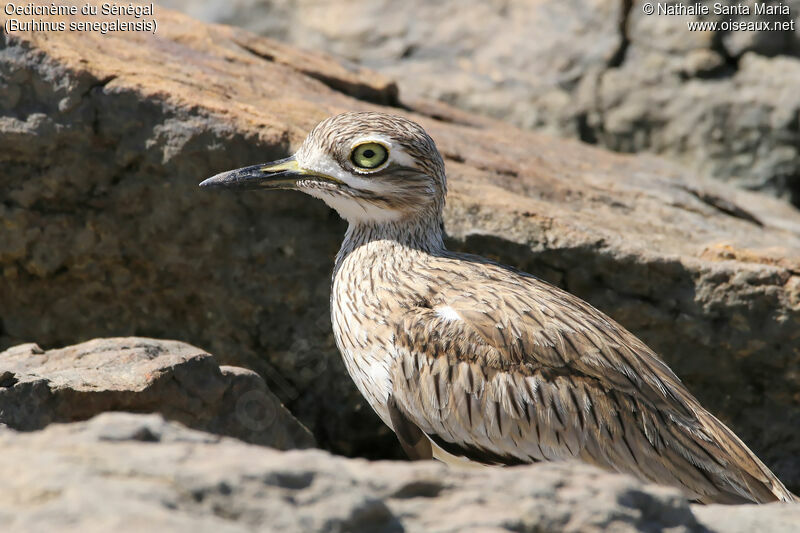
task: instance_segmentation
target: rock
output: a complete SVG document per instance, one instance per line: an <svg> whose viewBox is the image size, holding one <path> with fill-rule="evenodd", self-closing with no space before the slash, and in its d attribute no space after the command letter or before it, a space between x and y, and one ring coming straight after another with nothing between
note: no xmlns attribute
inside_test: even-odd
<svg viewBox="0 0 800 533"><path fill-rule="evenodd" d="M0 430L0 467L5 481L0 485L0 520L9 530L132 531L361 531L382 532L411 531L558 531L573 532L702 531L687 503L676 490L642 484L629 477L610 474L579 464L549 464L512 468L461 469L433 463L370 462L335 457L321 451L280 452L186 429L155 415L107 413L82 423L51 426L42 431L26 434ZM763 531L780 518L781 507L771 505L753 511Z"/></svg>
<svg viewBox="0 0 800 533"><path fill-rule="evenodd" d="M306 48L329 51L344 58L379 70L398 81L404 101L413 101L421 97L438 99L527 127L537 127L556 132L574 129L574 94L583 76L604 70L625 44L619 26L624 14L621 3L592 0L564 2L552 1L482 2L478 1L404 2L357 0L331 3L308 1L245 0L238 2L191 2L187 0L161 0L160 5L180 10L200 19L239 26Z"/></svg>
<svg viewBox="0 0 800 533"><path fill-rule="evenodd" d="M776 533L795 531L800 506L787 504L756 506L689 505L676 490L643 484L629 477L605 472L578 463L547 463L515 468L455 468L432 462L372 462L335 457L319 450L281 452L185 428L158 415L106 413L84 422L52 426L34 433L0 432L0 470L5 476L0 488L0 517L5 528L15 531L123 531L162 530L209 532L268 531L439 531L644 532L651 531L736 533L755 530Z"/></svg>
<svg viewBox="0 0 800 533"><path fill-rule="evenodd" d="M733 6L750 6L750 15L715 15L710 1L711 15L704 17L645 16L638 7L631 10L627 26L628 45L623 63L607 72L598 80L592 102L586 101L587 120L598 142L614 150L627 151L651 151L666 155L699 171L754 190L762 190L788 199L800 206L800 132L796 118L800 109L800 94L790 88L800 84L800 47L791 31L685 31L689 22L701 20L718 23L788 22L800 14L800 1L782 2L790 8L791 15L755 16L754 2L739 2Z"/></svg>
<svg viewBox="0 0 800 533"><path fill-rule="evenodd" d="M114 339L98 339L61 349L44 351L35 344L20 345L0 353L0 424L17 430L28 431L40 429L51 423L84 420L107 411L153 412L195 428L281 449L314 447L314 438L285 408L256 373L237 367L219 367L212 356L195 347L179 342L131 337Z"/></svg>
<svg viewBox="0 0 800 533"><path fill-rule="evenodd" d="M768 531L772 533L792 533L796 532L800 523L800 505L794 504L776 504L765 507L753 505L727 506L712 505L708 506L693 506L694 513L698 520L711 531L716 531L728 533L749 533L755 531Z"/></svg>
<svg viewBox="0 0 800 533"><path fill-rule="evenodd" d="M785 203L728 186L656 157L620 155L518 129L433 102L420 101L411 109L378 105L376 101L390 101L391 84L368 72L351 70L312 53L302 53L239 29L205 25L160 8L157 37L134 33L15 33L2 36L0 71L17 101L0 99L0 158L4 171L0 187L0 340L4 347L35 339L47 348L99 336L139 335L183 339L217 354L222 363L253 368L326 449L347 455L385 458L402 456L396 440L364 403L345 371L331 336L328 309L330 272L345 226L325 205L298 193L211 193L197 189L197 183L216 172L287 156L319 120L344 110L369 109L403 114L423 124L444 154L450 179L446 223L451 247L487 255L538 275L586 299L630 329L658 351L704 405L736 431L795 492L800 485L800 214Z"/></svg>
<svg viewBox="0 0 800 533"><path fill-rule="evenodd" d="M707 16L644 15L641 2L578 0L492 2L451 0L446 2L350 0L337 2L254 0L234 2L192 2L185 0L161 0L160 5L177 8L205 20L242 26L299 46L328 50L397 79L404 102L420 97L435 98L523 126L580 139L622 152L648 151L666 155L699 171L753 189L768 191L800 205L800 132L796 118L800 109L800 93L794 89L800 82L800 1L768 2L686 2L682 5L705 4L710 10ZM722 24L791 23L794 18L794 32L759 28L733 32ZM790 14L756 15L755 4L786 7ZM720 25L716 30L689 31L687 23L701 21ZM714 5L749 8L749 14L715 13Z"/></svg>

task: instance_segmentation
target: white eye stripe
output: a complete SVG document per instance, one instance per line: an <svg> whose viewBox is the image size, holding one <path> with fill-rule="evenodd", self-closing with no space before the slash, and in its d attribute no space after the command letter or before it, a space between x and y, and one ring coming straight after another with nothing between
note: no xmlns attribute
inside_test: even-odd
<svg viewBox="0 0 800 533"><path fill-rule="evenodd" d="M319 146L309 145L302 147L296 155L298 163L304 169L332 177L353 189L381 197L391 197L401 192L395 180L376 179L375 174L384 170L390 165L417 168L416 160L407 153L404 146L391 140L388 136L377 134L368 134L351 141L348 152L339 152L335 158L330 151L322 150ZM344 218L352 223L365 221L383 223L397 220L403 215L402 211L375 204L367 199L358 199L310 185L300 189L307 193L324 201ZM350 158L355 147L368 143L378 143L387 150L388 156L382 164L374 168L358 168Z"/></svg>

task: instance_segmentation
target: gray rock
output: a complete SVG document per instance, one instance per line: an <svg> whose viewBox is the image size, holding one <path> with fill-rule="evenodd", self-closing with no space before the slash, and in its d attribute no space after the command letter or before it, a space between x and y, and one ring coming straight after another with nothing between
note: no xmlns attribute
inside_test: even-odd
<svg viewBox="0 0 800 533"><path fill-rule="evenodd" d="M576 138L622 152L652 152L666 155L700 172L756 190L767 191L800 204L800 131L796 117L800 111L800 18L800 0L764 2L698 2L709 7L710 16L644 15L641 2L582 0L491 2L480 1L408 2L353 0L334 2L267 0L198 3L185 0L162 0L159 4L179 9L204 20L236 25L304 47L330 51L397 79L404 102L422 97L435 98L525 127ZM789 22L795 19L795 31L754 30L738 32L723 28L722 23ZM756 15L755 5L786 6L791 14ZM750 15L714 14L714 4L750 9ZM689 31L687 24L696 20L720 24L717 30ZM670 2L653 2L664 7Z"/></svg>
<svg viewBox="0 0 800 533"><path fill-rule="evenodd" d="M42 431L26 434L0 430L0 467L5 481L0 485L0 514L5 531L294 531L451 532L480 531L560 531L569 532L702 531L689 506L677 491L639 483L631 478L576 464L548 464L515 468L459 469L433 463L371 462L334 457L322 451L280 452L185 429L154 415L106 413L87 422L51 426ZM774 505L750 513L763 519Z"/></svg>
<svg viewBox="0 0 800 533"><path fill-rule="evenodd" d="M0 429L0 468L4 480L0 487L0 517L5 531L185 531L212 532L267 531L464 532L471 531L606 532L650 532L654 531L738 533L747 531L794 532L800 513L799 505L777 504L758 506L689 505L676 490L641 483L630 477L607 473L579 463L543 464L510 468L449 468L433 462L372 462L335 457L318 450L282 452L184 428L157 415L106 413L85 422L52 426L32 434Z"/></svg>
<svg viewBox="0 0 800 533"><path fill-rule="evenodd" d="M763 531L771 533L797 533L800 522L800 505L794 504L776 504L765 507L752 505L730 506L725 507L716 505L707 506L693 505L693 511L698 520L710 530L728 533L751 533L755 531Z"/></svg>
<svg viewBox="0 0 800 533"><path fill-rule="evenodd" d="M49 33L2 35L0 71L18 99L0 115L0 323L0 344L4 347L34 340L49 348L100 336L140 335L184 339L217 355L221 363L253 368L325 448L342 454L384 458L402 456L395 438L364 403L344 369L330 333L328 306L330 272L345 226L323 203L292 193L213 194L197 189L197 183L215 172L287 156L320 119L342 110L377 109L409 116L429 130L444 155L450 179L446 225L452 247L486 255L534 273L588 300L638 335L661 355L706 407L725 422L796 492L800 481L800 215L784 202L719 183L653 156L625 156L525 131L434 102L419 101L412 110L376 104L393 101L392 85L379 75L344 66L327 56L299 51L235 28L206 25L160 9L158 35Z"/></svg>
<svg viewBox="0 0 800 533"><path fill-rule="evenodd" d="M34 344L19 345L0 353L0 423L14 429L28 431L40 429L51 423L83 420L107 411L155 412L191 427L238 438L248 442L284 449L313 447L314 441L308 430L295 420L255 372L235 367L219 367L212 356L195 347L179 342L131 337L115 339L98 339L62 349L45 351ZM132 438L126 432L118 438Z"/></svg>
<svg viewBox="0 0 800 533"><path fill-rule="evenodd" d="M702 20L718 23L790 20L800 14L800 2L782 2L792 10L790 16L755 16L752 2L736 2L733 6L750 6L751 15L713 15L705 17L645 16L639 8L633 7L627 23L628 44L624 61L598 78L592 99L583 100L592 139L614 150L630 152L651 151L666 155L703 173L755 190L763 190L800 204L800 132L796 118L800 109L800 93L794 89L800 82L800 49L791 31L687 31L687 22Z"/></svg>
<svg viewBox="0 0 800 533"><path fill-rule="evenodd" d="M623 37L618 30L623 14L622 3L578 0L545 2L518 1L514 2L449 1L441 2L394 2L390 0L351 0L333 3L308 0L245 0L237 2L192 2L184 0L162 0L159 5L183 11L202 20L240 26L305 48L328 51L347 59L376 69L398 81L405 101L413 101L421 97L439 99L466 109L509 120L520 126L542 128L553 133L568 130L577 135L573 114L575 110L574 94L582 77L603 71L623 46Z"/></svg>

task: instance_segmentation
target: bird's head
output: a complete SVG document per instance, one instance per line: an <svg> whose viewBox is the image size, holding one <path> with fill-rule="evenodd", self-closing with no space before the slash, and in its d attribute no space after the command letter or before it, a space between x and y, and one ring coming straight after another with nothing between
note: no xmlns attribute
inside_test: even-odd
<svg viewBox="0 0 800 533"><path fill-rule="evenodd" d="M294 155L282 160L224 172L202 182L201 187L248 189L287 189L298 190L323 200L351 224L391 222L422 215L440 216L446 192L444 164L433 140L418 124L402 117L372 112L351 112L327 118L314 128Z"/></svg>

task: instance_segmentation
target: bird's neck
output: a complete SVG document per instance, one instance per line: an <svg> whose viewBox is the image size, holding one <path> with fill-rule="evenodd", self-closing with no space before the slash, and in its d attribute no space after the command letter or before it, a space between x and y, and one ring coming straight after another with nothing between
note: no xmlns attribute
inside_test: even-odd
<svg viewBox="0 0 800 533"><path fill-rule="evenodd" d="M435 254L444 250L443 237L443 222L441 214L428 214L420 216L403 218L399 220L367 223L363 222L350 223L336 261L337 270L343 261L352 253L371 243L380 243L426 254Z"/></svg>

